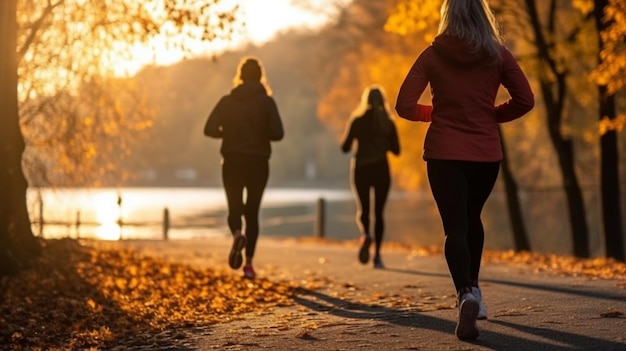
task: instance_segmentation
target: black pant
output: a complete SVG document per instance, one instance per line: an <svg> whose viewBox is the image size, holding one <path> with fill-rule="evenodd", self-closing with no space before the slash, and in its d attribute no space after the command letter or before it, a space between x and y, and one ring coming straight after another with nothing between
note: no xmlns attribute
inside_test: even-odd
<svg viewBox="0 0 626 351"><path fill-rule="evenodd" d="M230 155L223 158L222 167L222 178L228 205L228 216L227 220L231 234L242 230L242 215L245 219L245 234L247 238L246 249L245 253L246 257L253 257L259 233L259 214L262 197L269 177L269 163L268 159L264 157L241 155L234 156ZM246 191L246 198L244 202L243 198L244 188Z"/></svg>
<svg viewBox="0 0 626 351"><path fill-rule="evenodd" d="M360 224L361 231L365 234L370 234L370 191L373 187L374 193L374 217L375 251L376 255L379 255L384 233L384 208L390 187L390 176L388 163L385 161L376 163L359 166L354 167L353 183L359 202L359 207L357 213L357 224Z"/></svg>
<svg viewBox="0 0 626 351"><path fill-rule="evenodd" d="M444 253L451 276L457 291L471 285L472 280L478 280L484 243L484 230L481 218L482 209L494 186L499 170L499 162L477 162L428 159L427 164L427 172L432 193L438 207L442 222L445 235Z"/></svg>

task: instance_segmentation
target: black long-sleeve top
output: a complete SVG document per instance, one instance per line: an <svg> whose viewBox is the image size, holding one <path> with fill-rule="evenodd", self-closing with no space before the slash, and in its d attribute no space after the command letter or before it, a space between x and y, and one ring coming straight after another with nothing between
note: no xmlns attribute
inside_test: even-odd
<svg viewBox="0 0 626 351"><path fill-rule="evenodd" d="M389 119L385 124L385 128L380 128L382 127L374 122L372 109L365 111L363 116L353 119L350 124L342 144L342 150L345 154L351 150L354 140L357 140L358 146L354 156L355 160L355 166L365 165L387 160L387 152L389 151L398 156L400 152L400 148L397 130L394 123Z"/></svg>
<svg viewBox="0 0 626 351"><path fill-rule="evenodd" d="M224 157L235 154L253 155L270 158L271 152L270 141L280 141L284 136L283 125L274 99L268 95L263 85L259 82L246 82L236 87L227 95L222 97L208 117L204 130L206 136L223 139L220 151Z"/></svg>

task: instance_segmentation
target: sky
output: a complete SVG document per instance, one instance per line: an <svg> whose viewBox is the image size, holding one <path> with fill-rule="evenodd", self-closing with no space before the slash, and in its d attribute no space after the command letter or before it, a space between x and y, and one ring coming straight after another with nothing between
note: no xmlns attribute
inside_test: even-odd
<svg viewBox="0 0 626 351"><path fill-rule="evenodd" d="M272 40L277 34L293 29L313 29L321 27L330 20L327 14L305 9L294 4L294 0L222 0L224 6L230 7L238 3L240 10L240 19L245 22L244 32L234 36L230 42L222 42L218 41L210 44L190 45L196 49L195 54L199 56L217 54L229 49L235 49L249 43L260 45ZM184 58L184 53L171 48L168 49L163 41L155 40L149 45L155 49L146 49L146 46L136 46L131 49L133 60L122 60L110 59L116 75L132 75L148 64L167 65L180 61ZM314 6L320 6L324 1L335 2L337 0L316 0ZM346 4L351 0L343 0Z"/></svg>
<svg viewBox="0 0 626 351"><path fill-rule="evenodd" d="M328 20L323 14L312 12L299 8L292 4L292 0L241 0L235 1L241 4L243 18L246 24L249 40L257 44L263 43L269 41L278 33L285 30L296 27L303 27L314 28L322 26Z"/></svg>

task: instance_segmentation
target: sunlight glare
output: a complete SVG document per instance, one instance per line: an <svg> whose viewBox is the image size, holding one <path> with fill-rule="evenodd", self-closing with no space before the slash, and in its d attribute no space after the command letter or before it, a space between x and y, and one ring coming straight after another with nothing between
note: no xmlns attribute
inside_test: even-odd
<svg viewBox="0 0 626 351"><path fill-rule="evenodd" d="M205 42L191 43L182 36L162 36L155 38L146 44L136 44L129 47L128 44L122 43L103 57L107 66L112 67L113 74L117 76L132 76L147 65L171 65L186 58L185 54L179 48L180 44L191 49L190 55L197 56L218 55L224 51L239 48L250 43L257 45L261 45L270 41L277 35L290 29L318 29L330 20L328 13L322 13L305 9L293 4L293 0L222 0L221 5L225 8L230 8L238 4L240 8L240 20L246 24L242 33L234 32L230 41L218 39L209 43ZM340 5L346 5L351 0L343 0ZM317 2L315 6L321 6ZM330 4L331 0L327 0Z"/></svg>
<svg viewBox="0 0 626 351"><path fill-rule="evenodd" d="M325 24L328 20L325 15L300 8L292 4L292 0L267 0L263 1L253 0L240 0L243 20L246 24L245 36L241 39L244 41L250 41L256 44L262 44L272 39L278 34L289 29L296 28L306 28L313 29L318 28Z"/></svg>
<svg viewBox="0 0 626 351"><path fill-rule="evenodd" d="M112 194L107 194L103 193L96 197L93 206L95 213L96 220L99 225L96 229L95 233L97 238L103 240L116 240L120 239L121 233L121 229L118 222L122 216L120 207L117 205L115 196Z"/></svg>

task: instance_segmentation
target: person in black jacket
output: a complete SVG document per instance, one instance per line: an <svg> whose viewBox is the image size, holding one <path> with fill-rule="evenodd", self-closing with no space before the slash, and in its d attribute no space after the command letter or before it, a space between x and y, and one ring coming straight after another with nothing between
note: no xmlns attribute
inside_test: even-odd
<svg viewBox="0 0 626 351"><path fill-rule="evenodd" d="M345 154L350 151L356 139L358 147L352 159L352 187L358 198L357 224L361 232L360 247L358 256L361 263L366 264L369 260L369 251L372 240L370 233L370 190L374 189L374 233L375 245L374 268L384 268L380 254L384 231L384 218L383 213L391 183L387 152L391 151L395 155L400 155L400 147L396 128L391 116L382 87L373 85L366 88L363 93L360 105L353 111L342 146L342 150Z"/></svg>
<svg viewBox="0 0 626 351"><path fill-rule="evenodd" d="M231 269L239 269L243 263L242 251L245 246L245 256L244 277L252 279L256 276L252 263L259 232L259 212L262 198L269 176L269 160L271 153L270 141L280 141L284 135L283 125L277 107L265 78L264 71L259 61L254 58L245 57L240 62L234 82L235 86L228 95L222 97L209 115L203 132L207 136L222 139L221 149L222 161L222 178L228 205L228 225L233 237L233 241L228 260ZM242 229L242 215L245 220L245 235ZM244 188L246 192L246 200L242 200Z"/></svg>

